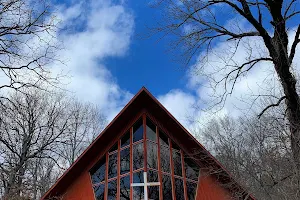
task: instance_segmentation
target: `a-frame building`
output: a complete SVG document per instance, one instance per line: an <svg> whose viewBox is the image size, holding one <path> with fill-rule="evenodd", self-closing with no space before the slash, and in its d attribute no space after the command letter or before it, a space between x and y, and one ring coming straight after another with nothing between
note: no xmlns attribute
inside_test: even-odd
<svg viewBox="0 0 300 200"><path fill-rule="evenodd" d="M147 90L143 87L122 110L106 128L82 154L76 161L47 192L42 199L86 200L139 200L143 199L162 200L216 200L239 199L255 199L240 186L221 165ZM144 181L155 182L154 186L133 187L132 183L143 185ZM148 197L143 196L146 191Z"/></svg>

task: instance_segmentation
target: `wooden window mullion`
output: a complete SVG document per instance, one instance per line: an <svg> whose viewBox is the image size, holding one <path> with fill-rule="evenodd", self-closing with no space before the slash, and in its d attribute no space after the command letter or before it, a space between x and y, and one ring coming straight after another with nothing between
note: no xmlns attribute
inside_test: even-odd
<svg viewBox="0 0 300 200"><path fill-rule="evenodd" d="M120 142L121 140L118 141L118 145L117 158L118 158L117 161L118 165L117 163L117 200L121 199L120 198L120 173L121 169L120 171L121 166L120 153L121 142Z"/></svg>
<svg viewBox="0 0 300 200"><path fill-rule="evenodd" d="M186 180L185 167L183 152L181 149L180 151L181 158L182 170L183 179L184 183L183 181L184 187L184 192L185 200L188 200L187 193L187 184Z"/></svg>
<svg viewBox="0 0 300 200"><path fill-rule="evenodd" d="M172 143L170 139L171 138L168 138L169 146L170 154L170 158L171 172L171 176L172 190L172 194L173 200L176 200L175 188L175 184L174 169L173 161L172 148Z"/></svg>
<svg viewBox="0 0 300 200"><path fill-rule="evenodd" d="M143 114L143 121L142 119L143 123L143 134L144 150L144 171L147 172L147 143L146 128L146 114Z"/></svg>
<svg viewBox="0 0 300 200"><path fill-rule="evenodd" d="M106 169L105 174L106 172L105 177L105 189L104 196L104 200L107 200L108 190L108 173L109 169L108 171L109 165L109 156L107 152L106 154Z"/></svg>
<svg viewBox="0 0 300 200"><path fill-rule="evenodd" d="M162 185L163 187L162 182L162 176L161 161L160 143L159 136L159 130L157 126L156 127L157 144L158 154L158 168L159 180L160 184L159 189L160 192L159 193L160 197L159 195L160 200L163 200L163 190Z"/></svg>
<svg viewBox="0 0 300 200"><path fill-rule="evenodd" d="M130 148L129 146L130 150L130 184L133 183L133 127L131 127L130 130ZM133 190L131 186L130 187L130 199L133 199Z"/></svg>

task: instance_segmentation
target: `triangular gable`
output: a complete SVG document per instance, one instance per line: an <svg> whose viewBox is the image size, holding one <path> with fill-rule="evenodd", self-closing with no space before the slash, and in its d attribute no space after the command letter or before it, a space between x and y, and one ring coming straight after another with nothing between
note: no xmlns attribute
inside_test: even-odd
<svg viewBox="0 0 300 200"><path fill-rule="evenodd" d="M132 124L145 112L167 135L181 147L183 151L184 151L195 159L204 171L208 171L213 170L215 174L214 175L222 185L226 185L227 189L233 192L243 193L245 197L249 195L232 177L218 161L193 137L165 108L144 86L120 112L113 120L81 155L45 194L42 199L46 199L51 196L57 196L68 187L77 176L87 168L87 163L89 163L92 158L97 157L99 158L105 154L114 143L117 138L116 137L120 138L121 134L117 133L125 133ZM254 199L251 195L249 199Z"/></svg>

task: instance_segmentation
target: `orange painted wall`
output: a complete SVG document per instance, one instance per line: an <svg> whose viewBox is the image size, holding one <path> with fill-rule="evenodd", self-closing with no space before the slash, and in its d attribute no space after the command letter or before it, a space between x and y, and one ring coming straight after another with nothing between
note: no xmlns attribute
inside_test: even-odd
<svg viewBox="0 0 300 200"><path fill-rule="evenodd" d="M74 177L74 182L69 186L67 190L63 195L63 200L94 200L94 194L90 179L89 173L88 172L84 172L78 177Z"/></svg>
<svg viewBox="0 0 300 200"><path fill-rule="evenodd" d="M199 182L197 192L197 200L227 200L232 199L230 196L228 191L227 191L219 185L219 183L213 177L209 176L201 176Z"/></svg>

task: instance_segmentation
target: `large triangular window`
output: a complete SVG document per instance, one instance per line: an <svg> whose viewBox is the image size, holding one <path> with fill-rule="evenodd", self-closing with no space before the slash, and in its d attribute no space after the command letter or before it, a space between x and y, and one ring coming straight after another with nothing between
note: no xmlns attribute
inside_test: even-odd
<svg viewBox="0 0 300 200"><path fill-rule="evenodd" d="M139 183L144 184L145 179L147 182L161 184L158 186L147 186L148 199L155 200L161 200L159 199L170 200L176 198L176 200L192 200L196 199L197 185L200 171L198 166L195 161L183 152L178 145L171 140L158 126L145 115L137 120L129 130L125 132L122 136L110 149L105 155L90 171L95 197L98 200L113 200L117 199L124 200L130 200L128 199L139 200L144 199L144 187L131 187L131 183Z"/></svg>

